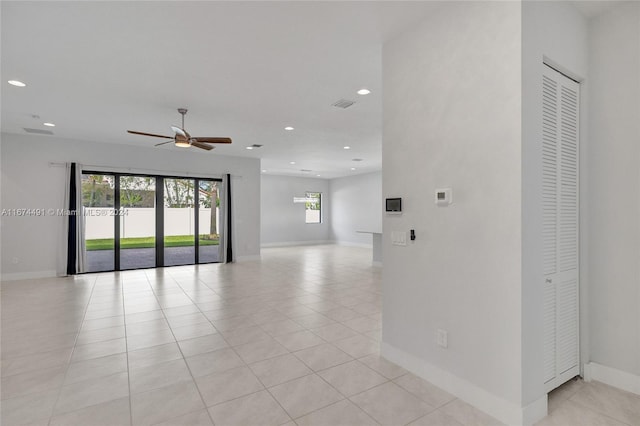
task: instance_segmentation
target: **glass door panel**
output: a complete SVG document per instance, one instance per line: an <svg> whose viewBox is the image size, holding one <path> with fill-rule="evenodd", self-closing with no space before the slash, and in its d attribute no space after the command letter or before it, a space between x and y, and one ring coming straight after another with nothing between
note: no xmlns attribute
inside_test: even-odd
<svg viewBox="0 0 640 426"><path fill-rule="evenodd" d="M219 241L219 234L218 230L219 224L219 182L210 180L199 180L199 195L198 204L199 210L198 215L199 233L198 237L199 255L199 263L204 263L219 262L219 257L218 247Z"/></svg>
<svg viewBox="0 0 640 426"><path fill-rule="evenodd" d="M133 176L124 175L119 176L120 206L122 213L120 217L120 270L156 267L156 237L156 181L155 177L145 176Z"/></svg>
<svg viewBox="0 0 640 426"><path fill-rule="evenodd" d="M78 217L84 221L85 231L86 258L85 271L90 272L111 271L115 269L114 218L114 205L115 179L114 175L98 174L83 174L81 182L83 214Z"/></svg>
<svg viewBox="0 0 640 426"><path fill-rule="evenodd" d="M195 179L164 178L164 261L164 266L195 264L195 202L194 193Z"/></svg>

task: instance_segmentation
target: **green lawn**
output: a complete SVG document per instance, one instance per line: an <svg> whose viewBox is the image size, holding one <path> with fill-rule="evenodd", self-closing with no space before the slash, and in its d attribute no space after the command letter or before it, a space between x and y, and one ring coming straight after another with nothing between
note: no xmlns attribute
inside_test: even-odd
<svg viewBox="0 0 640 426"><path fill-rule="evenodd" d="M141 237L139 238L121 238L120 243L121 249L140 248L151 248L155 247L155 237ZM194 246L194 236L190 235L183 235L179 236L165 236L165 247L175 247ZM86 240L86 251L99 250L114 250L114 239L92 239L90 240ZM211 245L219 245L219 239L200 239L200 246Z"/></svg>

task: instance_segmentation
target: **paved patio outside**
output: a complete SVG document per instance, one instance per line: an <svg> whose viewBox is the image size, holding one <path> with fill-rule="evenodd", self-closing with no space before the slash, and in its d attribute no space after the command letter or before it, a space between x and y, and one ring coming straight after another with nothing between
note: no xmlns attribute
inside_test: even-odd
<svg viewBox="0 0 640 426"><path fill-rule="evenodd" d="M122 249L120 263L121 270L143 268L150 268L155 267L155 248L138 248L134 249ZM114 250L93 250L86 253L86 272L110 271L114 270ZM194 246L189 247L173 247L165 248L165 266L170 266L194 264ZM219 262L218 245L200 246L200 263Z"/></svg>

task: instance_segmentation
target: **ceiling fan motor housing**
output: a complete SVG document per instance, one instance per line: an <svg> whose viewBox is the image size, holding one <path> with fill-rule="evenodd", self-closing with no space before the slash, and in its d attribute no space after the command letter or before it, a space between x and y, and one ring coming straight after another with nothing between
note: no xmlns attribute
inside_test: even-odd
<svg viewBox="0 0 640 426"><path fill-rule="evenodd" d="M173 142L176 146L187 148L191 146L206 150L211 150L215 147L208 145L212 143L230 143L232 142L230 138L207 137L192 137L184 128L184 119L187 112L187 108L178 108L177 110L182 116L182 127L170 126L174 133L173 137L148 133L128 130L129 133L150 136L171 139L171 141L155 144L158 146Z"/></svg>

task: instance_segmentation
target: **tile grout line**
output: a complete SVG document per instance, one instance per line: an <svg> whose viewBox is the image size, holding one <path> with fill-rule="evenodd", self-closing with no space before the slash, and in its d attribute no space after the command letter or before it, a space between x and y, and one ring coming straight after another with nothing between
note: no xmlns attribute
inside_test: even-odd
<svg viewBox="0 0 640 426"><path fill-rule="evenodd" d="M326 300L332 303L344 289L342 288L333 288L330 293L318 291L315 294L311 285L297 285L292 282L278 285L277 280L273 279L268 282L262 289L255 297L250 296L251 288L243 292L235 292L231 291L230 297L223 298L223 304L227 301L240 309L238 315L246 316L248 318L252 319L256 326L264 331L264 329L258 321L257 323L254 317L247 311L250 306L257 306L261 303L268 303L270 308L271 308L276 312L283 313L277 308L273 308L278 300L285 298L286 300L290 300L302 306L306 306L305 303L301 302L299 297L285 297L287 290L291 291L293 289L299 289L305 293L305 294L314 295L322 300ZM180 278L173 278L183 293L193 302L194 298L197 295L193 292L198 290L189 290L188 293L180 282ZM325 370L356 360L360 361L360 358L352 358L337 365L324 368L316 372L310 369L308 375L314 374L320 376L323 381L327 381L318 373ZM198 282L201 283L215 294L219 294L213 289L217 287L220 292L219 286L215 287L217 283L207 283L198 278ZM354 331L355 335L360 335L365 337L363 338L372 339L368 336L366 336L357 330L354 330L340 321L336 321L328 317L327 318L331 319L333 324L340 324ZM169 323L169 328L171 329L174 340L177 343L183 360L187 360L186 359L182 350L177 342L176 336L173 332L173 328ZM299 331L311 331L311 333L317 336L323 341L325 341L325 339L318 335L307 326L300 325L303 329ZM293 352L286 348L286 353L266 358L265 360L271 359L278 356L285 355L289 355L293 354L297 359L297 357ZM167 311L171 308L165 308L160 305L159 309L162 310L163 318L168 321ZM156 291L153 286L150 286L156 300L159 301L160 292ZM196 308L199 313L204 315L203 308L199 305L194 303ZM256 376L258 380L273 398L273 396L269 390L264 384L260 378ZM363 303L371 303L370 301L356 296L352 296L358 299ZM127 369L129 366L129 349L127 344L126 348L127 354ZM308 308L320 315L325 317L327 316L323 313L312 308ZM358 312L359 315L356 319L370 316L375 314L364 315ZM338 348L331 342L326 341L327 344L329 344L341 352L345 352ZM243 364L251 369L250 365L241 357L238 358L243 361ZM228 346L238 357L238 353L235 349L235 346ZM285 315L286 319L295 323L298 323L289 316ZM228 344L222 333L219 333L221 340ZM212 323L212 320L207 317L207 321L212 325L214 330L217 330ZM276 337L267 332L270 338L277 341ZM368 291L366 286L362 285L362 291ZM249 278L253 279L258 274L251 274ZM229 289L232 285L223 286L223 289ZM192 371L189 369L192 379L195 381ZM130 383L129 381L130 402L131 404L131 394ZM126 331L128 327L125 330L125 341L128 334ZM338 306L347 309L351 309L342 305ZM279 271L279 268L273 268L273 271ZM333 299L328 299L326 298L328 294ZM148 274L147 276L147 284L150 280ZM195 336L193 339L200 337L205 337L203 336ZM295 333L294 332L281 334L281 335ZM385 377L387 382L392 380ZM379 342L376 338L371 340ZM368 369L372 370L369 366L365 365ZM171 291L166 294L171 296ZM341 392L337 391L339 395L343 394ZM309 349L307 348L303 348L299 350ZM125 296L123 292L123 301ZM229 400L231 401L238 398L236 398ZM202 394L200 394L201 398L202 400ZM175 293L179 295L179 292ZM307 303L313 303L312 301ZM361 361L360 364L364 364ZM290 380L296 380L295 378ZM329 383L332 388L333 386ZM259 360L258 362L264 360ZM310 413L317 411L316 410ZM249 302L245 303L242 302Z"/></svg>
<svg viewBox="0 0 640 426"><path fill-rule="evenodd" d="M163 317L167 323L180 353L182 355L182 359L189 373L203 405L208 417L213 425L215 425L215 423L209 412L208 407L201 392L195 377L189 365L186 360L187 358L184 354L169 322L168 318L153 286L150 285L152 291L160 307ZM182 291L194 304L200 313L204 315L200 308L184 290L184 289L180 284L170 273L171 278ZM218 335L219 332L212 323L211 325L217 332ZM219 336L228 344L222 335ZM190 413L184 413L185 415Z"/></svg>
<svg viewBox="0 0 640 426"><path fill-rule="evenodd" d="M131 380L131 376L129 364L129 351L127 333L127 314L125 302L125 284L124 277L121 277L121 281L122 295L121 300L123 312L124 332L124 337L127 368L127 379L128 391L129 413L129 424L133 426L133 406L132 401Z"/></svg>
<svg viewBox="0 0 640 426"><path fill-rule="evenodd" d="M317 376L334 389L341 395L344 397L341 401L346 400L353 404L370 418L376 423L381 424L371 416L361 407L356 403L350 399L350 396L343 394L343 393L332 385L319 374L316 372ZM374 388L380 386L389 382L388 378L386 381L377 385L371 387L355 394L351 396L353 396L369 391ZM318 371L325 371L332 368L342 365L347 363L343 363L323 370ZM330 404L315 411L314 412L327 407L334 404ZM356 361L358 360L354 358L354 360L348 362ZM305 415L312 414L309 413ZM300 416L299 418L305 416Z"/></svg>
<svg viewBox="0 0 640 426"><path fill-rule="evenodd" d="M281 405L280 401L274 396L270 390L263 382L258 376L256 376L251 367L250 364L245 361L237 352L234 346L229 345L229 344L224 337L220 331L218 331L222 338L227 344L228 346L244 364L246 368L248 368L252 373L256 379L260 382L264 389L245 395L230 399L231 400L224 401L217 404L212 405L211 407L222 404L242 398L260 392L264 390L266 390L269 394L283 410L291 420L295 422L291 416L285 408ZM301 378L306 376L313 375L319 376L321 380L324 380L321 376L317 374L318 373L311 369L311 373L307 375L292 379L284 382L277 385L274 385L274 387L279 385L293 381ZM277 358L277 357L286 355L288 354L280 354L282 355L278 355L260 360L259 360L255 362L260 362L265 361L271 359ZM288 348L284 347L285 346L279 343L273 336L269 335L271 339L275 340L277 342L286 349L289 355L291 355L295 356L293 352L288 350ZM188 368L197 387L201 397L202 399L202 396L199 388L191 370L187 363L187 368ZM191 297L187 294L187 296L191 300L201 313L204 315L204 313L198 305L199 304L195 303ZM276 311L281 313L285 315L290 320L291 320L295 322L296 321L287 316L287 315L276 309L275 308ZM304 329L304 331L311 331L312 334L318 336L310 330L304 326L302 326ZM178 284L185 294L184 289L176 279L177 284ZM208 407L205 402L205 406L210 417L209 407ZM258 323L257 325L258 327L264 331L264 329L262 329ZM212 325L215 330L215 327L212 322L211 326ZM340 395L342 395L337 389L336 390ZM318 410L323 408L327 408L326 407L322 407L318 409ZM304 348L300 350L308 349L309 348ZM335 388L329 384L334 390ZM319 336L317 337L319 337L324 341L324 339L323 339ZM304 364L304 363L301 359L300 361ZM212 418L211 419L213 424L214 423ZM330 343L328 342L325 341L325 343ZM348 361L346 362L352 362L350 361L352 360ZM211 374L215 374L217 373L213 373ZM344 400L346 397L342 399ZM211 290L214 291L215 293L215 290ZM340 350L339 348L336 349ZM291 333L286 333L289 334ZM240 346L242 345L237 345ZM183 356L184 358L184 353ZM203 401L204 403L204 398ZM309 414L311 413L306 413Z"/></svg>
<svg viewBox="0 0 640 426"><path fill-rule="evenodd" d="M77 332L74 340L73 349L66 364L65 372L63 380L58 392L55 403L53 404L49 418L47 424L50 425L55 413L55 409L59 402L67 375L72 362L71 361L75 352L76 346L77 341L82 329L83 324L94 292L97 279L96 276L91 285L91 291L87 300L83 315ZM75 280L75 277L70 279Z"/></svg>
<svg viewBox="0 0 640 426"><path fill-rule="evenodd" d="M569 401L593 413L613 420L619 422L628 426L634 426L629 424L624 420L614 417L609 414L593 408L572 399L578 392L575 392L572 396L566 399L563 403L565 403ZM551 415L553 413L548 413L547 417Z"/></svg>

